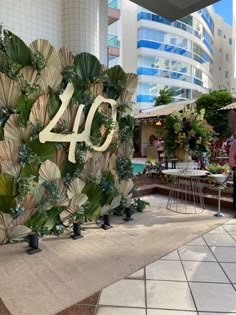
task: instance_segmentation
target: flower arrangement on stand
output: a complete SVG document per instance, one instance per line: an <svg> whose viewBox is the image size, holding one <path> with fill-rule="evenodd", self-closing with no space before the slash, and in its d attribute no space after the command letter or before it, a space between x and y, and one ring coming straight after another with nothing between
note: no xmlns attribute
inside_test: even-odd
<svg viewBox="0 0 236 315"><path fill-rule="evenodd" d="M174 112L168 116L165 121L165 149L168 155L172 155L180 160L185 161L190 161L193 156L196 157L207 151L213 134L212 129L207 123L204 119L205 110L203 109L198 113L193 106L189 108L185 108L182 112Z"/></svg>

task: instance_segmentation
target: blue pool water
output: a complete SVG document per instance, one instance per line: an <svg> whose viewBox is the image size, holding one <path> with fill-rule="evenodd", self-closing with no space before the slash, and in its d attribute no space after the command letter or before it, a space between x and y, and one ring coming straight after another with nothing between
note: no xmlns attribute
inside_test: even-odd
<svg viewBox="0 0 236 315"><path fill-rule="evenodd" d="M141 173L142 173L145 167L145 165L143 164L132 163L133 170L134 174Z"/></svg>

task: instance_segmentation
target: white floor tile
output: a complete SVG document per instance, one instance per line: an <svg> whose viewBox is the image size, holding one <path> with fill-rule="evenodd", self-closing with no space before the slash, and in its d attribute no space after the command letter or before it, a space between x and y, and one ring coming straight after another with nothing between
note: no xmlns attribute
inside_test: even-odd
<svg viewBox="0 0 236 315"><path fill-rule="evenodd" d="M106 307L99 307L97 312L96 315L135 315L146 315L145 309L131 308Z"/></svg>
<svg viewBox="0 0 236 315"><path fill-rule="evenodd" d="M142 269L132 274L127 277L129 279L142 279L140 280L144 279L144 269Z"/></svg>
<svg viewBox="0 0 236 315"><path fill-rule="evenodd" d="M156 308L180 310L195 310L195 308L189 288L187 283L183 282L161 281L153 281L147 280L146 284L147 290L147 308Z"/></svg>
<svg viewBox="0 0 236 315"><path fill-rule="evenodd" d="M186 279L181 262L179 261L159 260L151 264L146 267L146 279L161 280L167 280L182 281L186 281Z"/></svg>
<svg viewBox="0 0 236 315"><path fill-rule="evenodd" d="M223 312L218 313L214 313L210 312L211 313L207 312L199 312L199 315L236 315L236 313L221 313Z"/></svg>
<svg viewBox="0 0 236 315"><path fill-rule="evenodd" d="M232 219L230 220L224 224L224 226L227 225L231 225L235 224L236 226L236 219Z"/></svg>
<svg viewBox="0 0 236 315"><path fill-rule="evenodd" d="M224 225L224 227L227 231L228 232L231 234L236 234L236 224L232 225L231 225L227 224L229 225Z"/></svg>
<svg viewBox="0 0 236 315"><path fill-rule="evenodd" d="M192 246L190 245L194 246L201 245L206 245L206 243L202 237L198 238L191 242L186 244L186 246Z"/></svg>
<svg viewBox="0 0 236 315"><path fill-rule="evenodd" d="M225 231L224 227L220 226L211 231L204 235L211 234L228 234L226 230Z"/></svg>
<svg viewBox="0 0 236 315"><path fill-rule="evenodd" d="M211 252L207 246L185 246L181 248L180 247L179 252L180 256L182 260L204 261L215 261L215 259Z"/></svg>
<svg viewBox="0 0 236 315"><path fill-rule="evenodd" d="M147 315L197 315L197 312L180 311L168 310L160 310L148 309L147 311Z"/></svg>
<svg viewBox="0 0 236 315"><path fill-rule="evenodd" d="M221 265L227 275L232 283L236 283L236 263L221 263Z"/></svg>
<svg viewBox="0 0 236 315"><path fill-rule="evenodd" d="M99 304L103 305L118 306L144 307L145 307L145 296L144 281L142 280L130 280L126 279L117 282L110 286L104 289L103 290L101 294Z"/></svg>
<svg viewBox="0 0 236 315"><path fill-rule="evenodd" d="M214 254L219 262L236 262L236 248L228 247L211 247L211 249Z"/></svg>
<svg viewBox="0 0 236 315"><path fill-rule="evenodd" d="M206 242L209 246L236 246L236 242L230 235L216 234L208 235L210 234L203 236Z"/></svg>
<svg viewBox="0 0 236 315"><path fill-rule="evenodd" d="M190 285L193 295L198 311L207 312L207 311L220 312L236 312L236 292L231 284L196 283L192 282Z"/></svg>
<svg viewBox="0 0 236 315"><path fill-rule="evenodd" d="M216 262L199 262L187 261L183 261L184 268L188 279L189 281L208 282L210 282L229 283L229 281L219 264Z"/></svg>
<svg viewBox="0 0 236 315"><path fill-rule="evenodd" d="M177 250L174 251L167 255L161 258L163 260L180 260Z"/></svg>

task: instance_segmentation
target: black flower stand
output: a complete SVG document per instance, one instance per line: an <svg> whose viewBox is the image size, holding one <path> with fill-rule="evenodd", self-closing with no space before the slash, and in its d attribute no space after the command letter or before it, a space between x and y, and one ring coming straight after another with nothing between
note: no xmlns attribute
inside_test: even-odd
<svg viewBox="0 0 236 315"><path fill-rule="evenodd" d="M125 218L123 218L123 220L128 222L129 221L135 220L130 216L132 216L132 212L131 207L126 207L125 210Z"/></svg>
<svg viewBox="0 0 236 315"><path fill-rule="evenodd" d="M29 248L27 250L28 254L32 255L33 254L37 254L35 253L41 252L41 250L38 246L38 233L36 232L31 232L29 235Z"/></svg>
<svg viewBox="0 0 236 315"><path fill-rule="evenodd" d="M110 221L110 216L109 214L105 214L103 217L104 222L101 226L102 229L107 230L111 228L113 228L113 226L111 226Z"/></svg>
<svg viewBox="0 0 236 315"><path fill-rule="evenodd" d="M83 236L81 233L81 226L80 222L76 222L74 223L73 224L73 230L74 234L72 235L71 236L72 239L75 240L82 238Z"/></svg>

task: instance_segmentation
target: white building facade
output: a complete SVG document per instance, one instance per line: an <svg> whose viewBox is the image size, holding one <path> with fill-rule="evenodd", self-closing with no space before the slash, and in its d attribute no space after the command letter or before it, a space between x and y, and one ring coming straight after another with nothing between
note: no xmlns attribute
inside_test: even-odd
<svg viewBox="0 0 236 315"><path fill-rule="evenodd" d="M123 66L125 71L138 73L139 81L136 98L136 110L145 109L152 107L155 99L159 94L160 89L167 87L171 88L175 93L174 100L178 101L198 98L202 93L206 93L214 89L231 89L232 47L232 28L223 21L222 17L216 14L211 6L200 10L180 20L172 22L158 15L144 9L134 4L127 0L120 0L120 9L121 15L119 21L109 27L109 33L117 34L120 44L120 58L110 60L110 65L117 63Z"/></svg>
<svg viewBox="0 0 236 315"><path fill-rule="evenodd" d="M33 0L0 0L0 22L6 28L13 32L24 40L28 44L38 38L43 38L48 40L57 48L65 46L71 50L75 54L81 52L88 52L97 56L102 63L107 64L107 43L108 21L108 0L41 0L37 1Z"/></svg>

